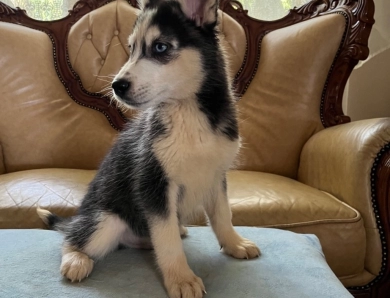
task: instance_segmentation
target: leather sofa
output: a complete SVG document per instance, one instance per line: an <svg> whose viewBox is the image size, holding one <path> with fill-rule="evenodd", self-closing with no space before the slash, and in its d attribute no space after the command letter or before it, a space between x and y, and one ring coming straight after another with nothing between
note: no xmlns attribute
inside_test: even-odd
<svg viewBox="0 0 390 298"><path fill-rule="evenodd" d="M328 263L340 280L357 297L383 297L390 292L390 266L388 261L390 234L390 118L375 119L353 122L342 113L342 97L346 81L357 62L368 56L367 40L373 23L374 6L372 0L337 1L327 0L314 1L293 10L282 20L264 22L251 18L237 1L221 0L220 5L220 28L229 61L229 68L238 95L239 119L242 147L235 166L228 174L228 190L235 226L273 227L318 235ZM78 2L66 18L49 22L40 22L30 19L21 9L13 9L0 3L0 228L45 228L34 210L37 204L62 216L74 214L99 164L128 117L133 117L134 111L123 113L110 103L108 94L111 79L128 58L127 39L136 18L136 1L87 0ZM192 225L208 224L201 216Z"/></svg>

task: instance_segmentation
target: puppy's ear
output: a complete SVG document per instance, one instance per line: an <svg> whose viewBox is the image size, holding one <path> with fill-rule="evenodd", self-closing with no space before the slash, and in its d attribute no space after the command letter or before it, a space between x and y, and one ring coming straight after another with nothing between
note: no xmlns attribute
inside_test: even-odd
<svg viewBox="0 0 390 298"><path fill-rule="evenodd" d="M183 12L189 19L194 20L197 26L202 27L209 25L215 25L217 21L217 12L219 1L217 0L178 0L182 7Z"/></svg>

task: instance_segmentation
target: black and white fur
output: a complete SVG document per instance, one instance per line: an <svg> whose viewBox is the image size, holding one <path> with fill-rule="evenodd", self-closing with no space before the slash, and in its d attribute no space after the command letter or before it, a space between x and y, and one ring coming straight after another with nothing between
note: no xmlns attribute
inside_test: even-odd
<svg viewBox="0 0 390 298"><path fill-rule="evenodd" d="M239 149L239 138L235 104L216 27L217 19L217 0L144 0L139 4L142 8L129 41L131 55L128 61L117 75L113 84L116 100L129 107L141 110L140 115L129 123L105 158L89 188L77 215L71 218L63 219L45 210L38 208L38 214L51 227L65 233L61 269L61 273L72 281L80 281L91 273L95 259L101 258L121 245L143 248L153 247L169 297L202 297L205 289L201 279L196 276L187 264L180 235L186 234L185 222L200 208L204 208L217 238L225 253L237 258L255 258L260 252L256 245L236 233L231 222L231 213L227 198L226 172L232 164Z"/></svg>

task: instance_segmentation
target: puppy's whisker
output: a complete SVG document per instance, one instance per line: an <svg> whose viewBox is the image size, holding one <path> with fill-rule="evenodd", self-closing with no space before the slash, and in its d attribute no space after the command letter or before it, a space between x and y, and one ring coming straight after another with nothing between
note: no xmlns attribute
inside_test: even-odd
<svg viewBox="0 0 390 298"><path fill-rule="evenodd" d="M100 91L108 91L113 89L109 86L104 88Z"/></svg>
<svg viewBox="0 0 390 298"><path fill-rule="evenodd" d="M111 87L106 87L98 91L98 93L104 93L104 92L112 90Z"/></svg>
<svg viewBox="0 0 390 298"><path fill-rule="evenodd" d="M106 76L102 75L93 75L96 77L111 78L113 78L117 75L111 74L110 74Z"/></svg>
<svg viewBox="0 0 390 298"><path fill-rule="evenodd" d="M101 88L100 90L102 91L113 90L111 84L104 84Z"/></svg>
<svg viewBox="0 0 390 298"><path fill-rule="evenodd" d="M97 80L98 80L109 83L110 84L113 82L102 78L99 78L98 76Z"/></svg>

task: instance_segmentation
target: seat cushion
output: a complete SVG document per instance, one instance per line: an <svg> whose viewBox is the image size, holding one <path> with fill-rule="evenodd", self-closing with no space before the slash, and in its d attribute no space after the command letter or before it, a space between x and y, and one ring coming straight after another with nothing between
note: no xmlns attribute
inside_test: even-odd
<svg viewBox="0 0 390 298"><path fill-rule="evenodd" d="M246 171L231 171L228 175L228 194L233 214L233 225L272 227L287 229L294 232L315 234L319 237L328 262L335 273L346 284L356 276L364 272L364 264L366 243L365 232L362 219L357 211L328 194L291 179L271 174ZM36 214L35 205L39 205L61 216L69 216L74 214L87 188L87 184L93 179L96 171L65 169L40 169L0 175L0 228L44 228L43 223ZM204 218L191 223L196 225L206 224Z"/></svg>
<svg viewBox="0 0 390 298"><path fill-rule="evenodd" d="M276 175L265 173L246 171L231 171L228 175L229 198L233 212L233 221L235 225L267 226L268 227L291 227L311 224L332 223L341 223L346 224L359 222L361 217L357 210L342 202L333 196L327 193L311 187L292 179Z"/></svg>
<svg viewBox="0 0 390 298"><path fill-rule="evenodd" d="M183 242L189 265L197 275L203 279L207 292L207 297L213 298L232 297L238 298L255 297L269 298L336 297L341 298L352 297L332 272L325 261L318 238L313 235L303 235L281 230L261 228L236 228L241 234L257 243L262 250L262 257L251 260L236 260L221 253L217 242L210 228L189 228L189 235ZM167 297L155 264L153 251L129 249L116 251L97 263L89 278L82 282L73 284L61 278L59 268L61 257L61 247L62 237L58 232L39 230L1 230L0 235L1 267L8 270L0 270L0 279L3 285L0 289L0 296L9 298L38 297L46 297L55 293L55 297Z"/></svg>
<svg viewBox="0 0 390 298"><path fill-rule="evenodd" d="M301 233L309 233L318 235L328 262L338 277L346 283L355 276L363 273L366 247L366 235L363 221L358 211L329 194L289 178L271 174L247 171L231 171L228 175L228 194L232 209L234 225L249 226L275 227Z"/></svg>
<svg viewBox="0 0 390 298"><path fill-rule="evenodd" d="M47 208L61 216L70 216L74 214L79 204L87 189L87 185L93 178L96 172L95 170L57 169L40 169L38 170L30 170L0 175L0 228L43 228L45 227L41 219L37 216L36 209L37 205Z"/></svg>

